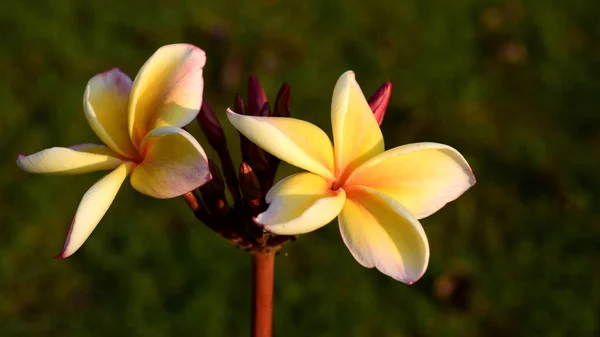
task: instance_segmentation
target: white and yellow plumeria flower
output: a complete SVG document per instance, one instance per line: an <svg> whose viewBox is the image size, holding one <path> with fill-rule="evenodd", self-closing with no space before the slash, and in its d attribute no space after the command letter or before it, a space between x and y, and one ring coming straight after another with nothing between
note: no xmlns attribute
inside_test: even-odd
<svg viewBox="0 0 600 337"><path fill-rule="evenodd" d="M426 270L429 259L429 247L426 235L418 219L429 216L459 196L475 183L475 179L467 163L460 153L448 146L434 143L419 143L402 146L386 151L379 126L352 72L348 71L341 76L334 89L331 114L333 131L334 147L324 132L313 124L292 118L258 117L239 115L228 109L228 118L235 127L250 140L280 159L308 171L287 177L274 185L265 197L270 206L265 212L257 216L255 221L276 234L301 234L315 230L327 224L337 216L343 240L356 260L362 265L369 268L375 267L383 273L409 285L419 279Z"/></svg>
<svg viewBox="0 0 600 337"><path fill-rule="evenodd" d="M127 175L131 174L130 182L135 189L144 194L157 198L171 198L185 194L210 180L210 174L205 153L197 141L187 132L181 128L193 120L198 113L202 102L203 82L203 67L206 60L205 53L197 47L185 44L163 46L146 62L133 82L128 76L116 68L95 76L87 84L83 102L86 118L96 134L106 145L85 144L68 147L53 147L28 156L20 155L17 161L19 167L30 173L53 174L76 174L109 169L113 170L92 186L85 194L76 212L62 252L57 257L63 258L71 255L81 247L109 208Z"/></svg>

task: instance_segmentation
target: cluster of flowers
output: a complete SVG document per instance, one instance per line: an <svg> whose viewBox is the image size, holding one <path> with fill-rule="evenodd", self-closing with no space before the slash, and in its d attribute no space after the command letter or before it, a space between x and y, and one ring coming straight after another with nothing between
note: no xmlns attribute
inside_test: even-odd
<svg viewBox="0 0 600 337"><path fill-rule="evenodd" d="M471 169L461 154L450 146L434 143L418 143L401 146L385 151L380 125L391 93L391 83L386 83L367 101L351 71L343 73L334 88L331 109L333 144L324 131L311 123L289 117L290 90L287 85L282 86L272 110L257 79L250 78L248 105L238 96L226 117L241 134L243 161L237 173L228 152L224 133L213 110L202 101L205 52L187 43L163 46L145 63L133 81L117 67L95 76L86 85L83 102L85 117L104 145L82 144L69 147L54 147L17 159L17 165L27 172L47 174L76 174L102 170L112 170L85 193L74 216L63 250L57 257L68 257L80 248L109 208L126 177L137 191L155 198L185 197L199 219L227 239L248 250L275 249L295 235L314 231L337 218L343 240L353 256L363 266L376 269L408 285L419 279L426 270L429 259L429 244L419 219L429 216L459 196L476 182ZM200 143L183 128L197 117L209 143L217 150L223 174L216 164L208 159ZM273 183L279 159L305 170ZM234 202L234 206L228 206L225 194L225 183ZM200 187L202 200L193 192Z"/></svg>

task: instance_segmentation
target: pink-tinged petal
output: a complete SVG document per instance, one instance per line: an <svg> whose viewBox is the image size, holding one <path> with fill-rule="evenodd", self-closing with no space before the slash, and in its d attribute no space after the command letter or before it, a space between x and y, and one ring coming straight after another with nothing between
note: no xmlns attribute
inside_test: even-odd
<svg viewBox="0 0 600 337"><path fill-rule="evenodd" d="M346 198L344 190L333 191L329 189L329 183L320 176L306 172L292 175L280 181L270 189L266 196L266 201L270 204L267 210L256 217L255 222L262 225L267 230L277 234L288 235L303 234L317 229L331 222L340 213Z"/></svg>
<svg viewBox="0 0 600 337"><path fill-rule="evenodd" d="M203 91L203 70L206 60L204 51L190 44L174 44L161 47L154 54L144 65L136 77L133 84L129 106L129 116L128 127L131 140L139 148L141 141L151 129L163 126L169 126L182 127L190 123L197 115L201 106Z"/></svg>
<svg viewBox="0 0 600 337"><path fill-rule="evenodd" d="M187 132L180 128L167 126L152 130L142 141L141 149L145 159L131 173L131 184L135 189L144 194L157 198L172 198L182 195L195 189L209 181L211 177L206 154L196 139Z"/></svg>
<svg viewBox="0 0 600 337"><path fill-rule="evenodd" d="M340 78L336 84L333 95L331 110L331 115L333 132L336 168L336 175L342 180L357 166L374 156L384 151L384 143L381 131L371 109L358 84L352 71L347 71Z"/></svg>
<svg viewBox="0 0 600 337"><path fill-rule="evenodd" d="M228 109L227 116L234 127L251 141L269 153L290 164L307 170L328 179L333 179L334 161L332 144L325 133L315 125L298 119L278 117L259 117L240 115Z"/></svg>
<svg viewBox="0 0 600 337"><path fill-rule="evenodd" d="M116 196L118 191L124 180L131 170L133 163L124 163L94 184L84 195L79 205L67 236L63 250L56 258L64 258L68 257L77 251L83 244L90 235L107 211Z"/></svg>
<svg viewBox="0 0 600 337"><path fill-rule="evenodd" d="M101 170L113 169L126 162L104 145L86 144L81 144L67 148L59 147L49 148L30 155L19 155L16 162L19 167L25 171L30 173L45 174L62 174L66 175L86 173Z"/></svg>
<svg viewBox="0 0 600 337"><path fill-rule="evenodd" d="M347 199L338 219L341 233L344 242L356 260L365 267L370 268L376 267L379 271L403 283L412 284L421 278L427 268L429 259L429 247L427 238L420 222L398 202L382 193L370 188L355 187L347 190Z"/></svg>
<svg viewBox="0 0 600 337"><path fill-rule="evenodd" d="M114 68L110 70L95 76L88 82L84 95L83 105L86 117L90 125L99 138L111 149L122 156L135 160L138 154L129 137L127 124L128 116L127 110L132 83L131 79L117 68Z"/></svg>
<svg viewBox="0 0 600 337"><path fill-rule="evenodd" d="M416 217L420 219L428 216L436 212L449 202L457 198L469 188L475 184L475 178L468 164L462 155L454 149L446 145L434 143L416 143L402 146L389 150L371 159L356 169L346 181L346 185L361 185L374 188L388 195L398 201Z"/></svg>

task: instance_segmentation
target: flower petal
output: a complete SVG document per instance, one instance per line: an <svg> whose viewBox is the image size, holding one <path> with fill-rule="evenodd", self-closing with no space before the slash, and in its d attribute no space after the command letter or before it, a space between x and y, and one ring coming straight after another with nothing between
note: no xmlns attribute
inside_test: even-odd
<svg viewBox="0 0 600 337"><path fill-rule="evenodd" d="M131 177L131 184L135 189L144 194L157 198L170 198L182 195L195 189L209 181L211 177L205 152L195 138L185 131L177 127L166 126L152 130L144 139L141 145L141 150L144 155L144 159L133 171Z"/></svg>
<svg viewBox="0 0 600 337"><path fill-rule="evenodd" d="M67 236L63 250L56 258L65 258L76 252L83 244L90 235L107 211L116 196L118 191L124 180L131 170L133 163L124 163L94 184L84 195L79 205Z"/></svg>
<svg viewBox="0 0 600 337"><path fill-rule="evenodd" d="M77 174L109 169L113 169L126 162L121 159L111 150L105 146L93 144L81 144L67 148L59 147L49 148L27 156L23 155L19 155L16 162L19 167L25 171L30 173L45 174Z"/></svg>
<svg viewBox="0 0 600 337"><path fill-rule="evenodd" d="M273 155L290 164L307 170L328 179L333 179L333 170L334 166L333 149L330 140L324 132L313 124L298 119L278 117L257 117L238 114L228 109L227 116L234 127L251 141Z"/></svg>
<svg viewBox="0 0 600 337"><path fill-rule="evenodd" d="M341 76L336 84L333 95L331 113L334 143L336 168L336 175L342 179L356 167L370 158L384 151L384 143L382 133L370 107L359 86L352 71L347 71Z"/></svg>
<svg viewBox="0 0 600 337"><path fill-rule="evenodd" d="M144 65L134 80L129 105L129 134L132 141L138 148L142 140L150 130L163 126L170 126L183 127L192 121L198 113L202 103L203 87L203 69L206 59L204 51L192 45L186 44L174 44L161 47L154 54Z"/></svg>
<svg viewBox="0 0 600 337"><path fill-rule="evenodd" d="M402 146L389 150L375 157L358 167L351 175L345 183L349 185L361 185L374 188L388 195L398 201L416 217L420 219L433 214L447 203L457 198L469 188L475 184L475 178L467 162L459 152L446 145L434 143L416 143Z"/></svg>
<svg viewBox="0 0 600 337"><path fill-rule="evenodd" d="M270 189L266 196L266 201L270 204L267 210L256 217L255 222L264 226L267 230L277 234L288 235L301 234L315 230L327 224L337 216L343 207L346 198L344 190L332 191L328 182L319 176L308 172L304 172L292 175L280 181Z"/></svg>
<svg viewBox="0 0 600 337"><path fill-rule="evenodd" d="M427 238L421 225L400 203L373 189L359 187L355 187L348 190L346 203L339 216L339 225L343 240L353 256L363 266L369 268L375 267L383 273L404 283L411 284L418 280L424 273L428 265L429 257L429 247Z"/></svg>
<svg viewBox="0 0 600 337"><path fill-rule="evenodd" d="M99 138L110 148L121 155L128 158L135 159L138 154L129 137L127 126L127 114L128 104L132 83L131 79L117 68L114 68L110 70L95 76L88 82L84 95L84 99L83 104L86 117L90 125Z"/></svg>

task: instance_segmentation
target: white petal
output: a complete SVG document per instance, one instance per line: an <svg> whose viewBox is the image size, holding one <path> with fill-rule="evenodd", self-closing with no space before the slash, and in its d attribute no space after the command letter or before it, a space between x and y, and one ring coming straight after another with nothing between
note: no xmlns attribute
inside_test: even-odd
<svg viewBox="0 0 600 337"><path fill-rule="evenodd" d="M26 172L41 174L78 174L102 170L113 169L126 162L104 145L88 144L81 144L67 148L57 147L46 149L31 155L19 155L17 161L17 165Z"/></svg>
<svg viewBox="0 0 600 337"><path fill-rule="evenodd" d="M331 113L336 165L336 175L343 180L355 167L374 156L384 151L384 143L382 133L370 107L359 86L352 71L346 71L339 79L335 87L332 100Z"/></svg>
<svg viewBox="0 0 600 337"><path fill-rule="evenodd" d="M90 235L105 214L112 203L119 189L130 170L133 164L127 163L120 166L97 182L85 193L79 205L72 223L62 252L55 258L65 258L76 252L83 244Z"/></svg>
<svg viewBox="0 0 600 337"><path fill-rule="evenodd" d="M117 68L115 68L95 76L88 82L84 95L84 109L86 117L90 125L99 138L109 147L114 151L127 158L134 159L138 157L138 153L131 141L129 137L127 126L128 112L128 104L132 83L131 79Z"/></svg>
<svg viewBox="0 0 600 337"><path fill-rule="evenodd" d="M372 187L398 201L410 212L419 219L429 216L437 211L449 202L454 200L475 184L475 178L468 164L462 155L454 149L446 145L434 143L416 143L402 146L389 150L375 157L358 167L349 177L346 184Z"/></svg>
<svg viewBox="0 0 600 337"><path fill-rule="evenodd" d="M339 216L339 225L344 242L357 261L362 265L368 268L376 267L381 272L404 283L411 284L417 281L424 273L428 265L429 257L429 247L427 238L421 225L401 204L374 189L354 187L348 190L346 203Z"/></svg>
<svg viewBox="0 0 600 337"><path fill-rule="evenodd" d="M290 235L306 233L317 229L329 223L338 215L344 204L346 193L342 190L334 191L330 190L328 182L321 177L312 173L305 172L292 175L280 181L270 189L266 196L266 201L270 204L267 210L256 218L255 222L264 226L267 230L277 234Z"/></svg>
<svg viewBox="0 0 600 337"><path fill-rule="evenodd" d="M176 127L161 127L151 131L144 139L141 145L141 149L145 159L133 170L131 177L131 184L135 189L144 194L157 198L171 198L182 195L195 189L209 181L211 177L205 152L195 138L184 130Z"/></svg>
<svg viewBox="0 0 600 337"><path fill-rule="evenodd" d="M326 134L315 125L298 119L278 117L260 117L241 115L228 109L227 116L234 127L251 141L266 151L286 162L314 173L328 179L333 179L334 162L332 145Z"/></svg>
<svg viewBox="0 0 600 337"><path fill-rule="evenodd" d="M143 138L153 129L164 126L183 127L192 121L197 115L202 104L203 86L203 70L206 60L205 52L198 47L188 44L174 44L160 47L143 66L134 81L130 98L129 113L129 132L131 140L138 148Z"/></svg>

